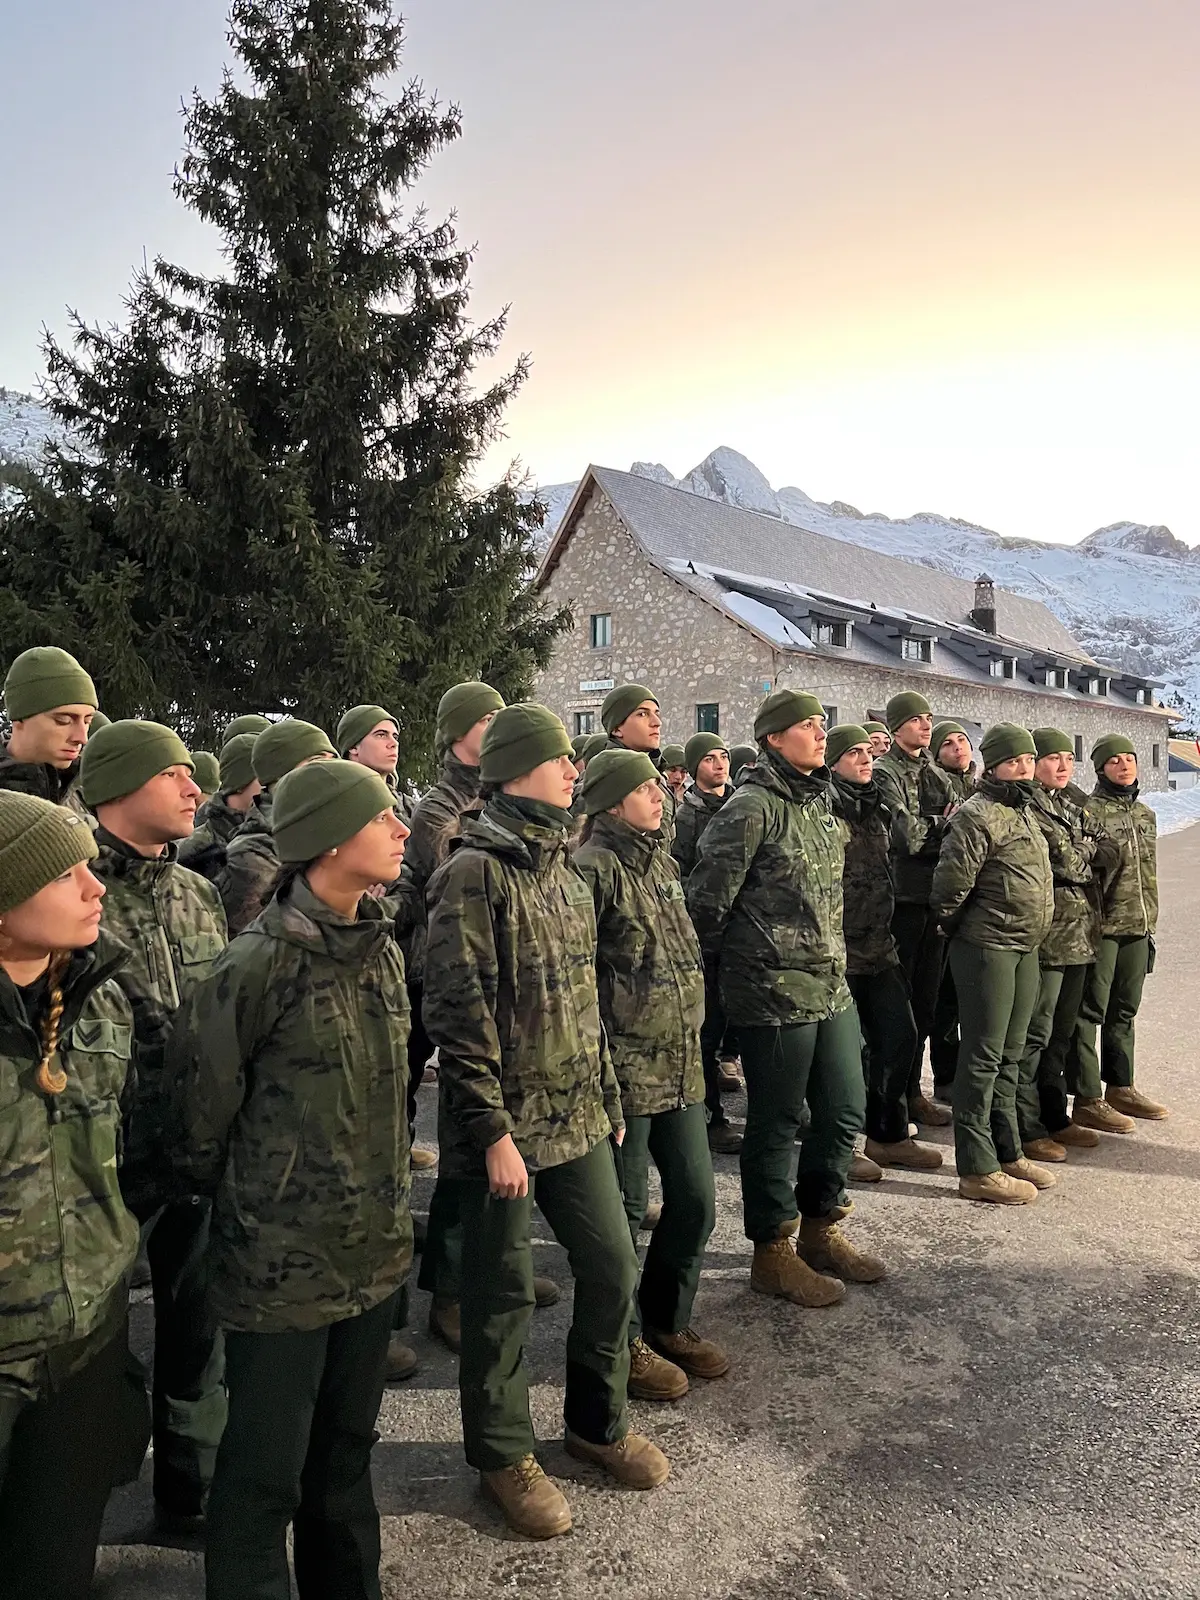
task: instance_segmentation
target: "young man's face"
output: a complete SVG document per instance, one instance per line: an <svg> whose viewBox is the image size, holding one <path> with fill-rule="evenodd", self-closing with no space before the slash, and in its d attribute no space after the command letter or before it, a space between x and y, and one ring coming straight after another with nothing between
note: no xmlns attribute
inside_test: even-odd
<svg viewBox="0 0 1200 1600"><path fill-rule="evenodd" d="M826 736L823 716L813 716L796 723L779 733L768 735L768 742L795 770L804 773L816 770L824 765Z"/></svg>
<svg viewBox="0 0 1200 1600"><path fill-rule="evenodd" d="M1112 757L1104 764L1103 773L1113 783L1123 787L1131 785L1137 780L1138 772L1137 757L1131 752L1122 752Z"/></svg>
<svg viewBox="0 0 1200 1600"><path fill-rule="evenodd" d="M67 705L14 722L9 743L10 754L16 760L33 764L46 764L65 771L78 759L88 738L94 708L86 705Z"/></svg>
<svg viewBox="0 0 1200 1600"><path fill-rule="evenodd" d="M1034 776L1035 759L1032 754L1025 753L999 763L992 770L993 777L1002 782L1027 780Z"/></svg>
<svg viewBox="0 0 1200 1600"><path fill-rule="evenodd" d="M698 764L696 775L696 787L705 793L721 793L729 781L730 758L729 753L723 750L716 750L705 756Z"/></svg>
<svg viewBox="0 0 1200 1600"><path fill-rule="evenodd" d="M570 753L541 763L529 773L503 786L504 792L523 798L527 798L562 809L568 809L571 804L577 774Z"/></svg>
<svg viewBox="0 0 1200 1600"><path fill-rule="evenodd" d="M866 784L872 779L873 767L869 742L856 745L844 752L832 769L835 774L847 781L858 784Z"/></svg>
<svg viewBox="0 0 1200 1600"><path fill-rule="evenodd" d="M479 767L482 741L488 727L497 713L493 711L480 718L454 746L454 753L466 766Z"/></svg>
<svg viewBox="0 0 1200 1600"><path fill-rule="evenodd" d="M964 772L970 767L973 753L969 738L964 734L955 733L948 735L939 748L936 759L941 766L951 771Z"/></svg>
<svg viewBox="0 0 1200 1600"><path fill-rule="evenodd" d="M894 740L906 753L914 754L923 749L928 749L931 741L933 722L931 715L923 714L907 719L895 732Z"/></svg>
<svg viewBox="0 0 1200 1600"><path fill-rule="evenodd" d="M1071 782L1074 772L1074 755L1066 752L1057 752L1038 759L1035 768L1035 776L1044 787L1051 790L1061 790Z"/></svg>
<svg viewBox="0 0 1200 1600"><path fill-rule="evenodd" d="M619 725L614 730L614 736L628 749L648 753L660 750L662 724L658 705L653 699L644 701Z"/></svg>
<svg viewBox="0 0 1200 1600"><path fill-rule="evenodd" d="M188 767L175 764L158 774L121 802L127 831L132 830L138 842L163 845L188 837L193 831L195 815L201 792Z"/></svg>
<svg viewBox="0 0 1200 1600"><path fill-rule="evenodd" d="M870 736L870 749L873 760L887 754L892 744L891 735L885 732L872 732Z"/></svg>
<svg viewBox="0 0 1200 1600"><path fill-rule="evenodd" d="M361 741L348 752L348 759L369 768L382 776L394 776L398 760L398 737L396 725L389 719L375 725Z"/></svg>

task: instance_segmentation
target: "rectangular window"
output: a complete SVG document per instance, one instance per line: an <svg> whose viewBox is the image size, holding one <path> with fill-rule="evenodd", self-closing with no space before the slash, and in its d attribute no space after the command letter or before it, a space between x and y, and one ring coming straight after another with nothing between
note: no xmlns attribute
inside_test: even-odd
<svg viewBox="0 0 1200 1600"><path fill-rule="evenodd" d="M990 665L991 675L996 678L1013 680L1016 675L1016 662L1010 658L992 658Z"/></svg>
<svg viewBox="0 0 1200 1600"><path fill-rule="evenodd" d="M1108 682L1107 678L1093 677L1086 680L1086 692L1096 697L1106 697L1108 693Z"/></svg>
<svg viewBox="0 0 1200 1600"><path fill-rule="evenodd" d="M812 624L811 636L814 644L848 648L850 641L850 625L846 622L816 621Z"/></svg>
<svg viewBox="0 0 1200 1600"><path fill-rule="evenodd" d="M931 640L903 637L901 641L901 653L904 660L927 663L931 662L932 655Z"/></svg>
<svg viewBox="0 0 1200 1600"><path fill-rule="evenodd" d="M1067 674L1065 670L1056 668L1048 668L1045 675L1046 685L1053 689L1065 689L1067 685Z"/></svg>
<svg viewBox="0 0 1200 1600"><path fill-rule="evenodd" d="M595 711L578 711L574 713L574 732L576 736L589 735L595 732Z"/></svg>
<svg viewBox="0 0 1200 1600"><path fill-rule="evenodd" d="M837 706L831 705L825 705L823 708L825 723L827 729L837 725L839 718Z"/></svg>
<svg viewBox="0 0 1200 1600"><path fill-rule="evenodd" d="M1161 745L1155 742L1152 746L1152 766L1157 769L1161 767Z"/></svg>
<svg viewBox="0 0 1200 1600"><path fill-rule="evenodd" d="M1076 762L1082 762L1084 758L1084 741L1082 735L1077 734L1074 736L1075 758Z"/></svg>
<svg viewBox="0 0 1200 1600"><path fill-rule="evenodd" d="M611 614L593 614L590 618L590 644L593 649L611 648L612 640Z"/></svg>
<svg viewBox="0 0 1200 1600"><path fill-rule="evenodd" d="M713 703L696 704L696 732L720 733L719 720L719 704Z"/></svg>

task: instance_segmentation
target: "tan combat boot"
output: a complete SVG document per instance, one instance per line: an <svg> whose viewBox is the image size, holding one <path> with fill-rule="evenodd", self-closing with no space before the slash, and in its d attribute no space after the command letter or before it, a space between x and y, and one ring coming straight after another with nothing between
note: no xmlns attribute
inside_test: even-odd
<svg viewBox="0 0 1200 1600"><path fill-rule="evenodd" d="M943 1156L941 1151L931 1146L921 1144L912 1138L890 1143L877 1142L868 1138L865 1145L866 1156L883 1168L895 1168L915 1170L936 1170L943 1165Z"/></svg>
<svg viewBox="0 0 1200 1600"><path fill-rule="evenodd" d="M413 1146L410 1152L410 1160L413 1170L430 1170L438 1164L438 1153L418 1146Z"/></svg>
<svg viewBox="0 0 1200 1600"><path fill-rule="evenodd" d="M1063 1144L1052 1138L1048 1138L1023 1141L1023 1153L1030 1161L1045 1161L1059 1163L1067 1161L1067 1150Z"/></svg>
<svg viewBox="0 0 1200 1600"><path fill-rule="evenodd" d="M459 1302L455 1299L436 1296L431 1299L428 1327L431 1334L440 1340L453 1352L457 1354L461 1349L461 1319Z"/></svg>
<svg viewBox="0 0 1200 1600"><path fill-rule="evenodd" d="M555 1281L545 1277L534 1275L533 1282L535 1304L538 1309L545 1309L558 1303L560 1296L560 1289Z"/></svg>
<svg viewBox="0 0 1200 1600"><path fill-rule="evenodd" d="M570 1507L557 1484L546 1476L533 1454L527 1454L511 1466L497 1470L480 1472L482 1493L499 1508L511 1528L529 1538L546 1539L568 1532L572 1526Z"/></svg>
<svg viewBox="0 0 1200 1600"><path fill-rule="evenodd" d="M575 1459L599 1465L624 1486L642 1490L652 1489L664 1483L669 1475L669 1463L665 1454L645 1437L630 1432L616 1444L594 1444L582 1439L568 1430L565 1436L565 1450Z"/></svg>
<svg viewBox="0 0 1200 1600"><path fill-rule="evenodd" d="M922 1093L909 1099L908 1108L910 1121L919 1125L939 1127L952 1125L953 1119L952 1110L948 1107L939 1105Z"/></svg>
<svg viewBox="0 0 1200 1600"><path fill-rule="evenodd" d="M1077 1095L1073 1101L1072 1120L1076 1126L1101 1132L1124 1134L1134 1132L1135 1122L1101 1099L1082 1099Z"/></svg>
<svg viewBox="0 0 1200 1600"><path fill-rule="evenodd" d="M640 1231L653 1231L657 1226L662 1216L663 1207L661 1202L653 1202L648 1204L645 1213L640 1222Z"/></svg>
<svg viewBox="0 0 1200 1600"><path fill-rule="evenodd" d="M836 1274L837 1278L859 1283L874 1283L887 1277L887 1267L882 1260L857 1249L840 1231L832 1217L802 1219L797 1246L797 1255L815 1270Z"/></svg>
<svg viewBox="0 0 1200 1600"><path fill-rule="evenodd" d="M389 1383L405 1381L415 1375L419 1366L418 1358L415 1350L407 1344L398 1332L393 1332L389 1338L385 1369L385 1381Z"/></svg>
<svg viewBox="0 0 1200 1600"><path fill-rule="evenodd" d="M883 1169L877 1162L866 1155L855 1152L851 1158L847 1175L848 1181L862 1183L880 1182L883 1177Z"/></svg>
<svg viewBox="0 0 1200 1600"><path fill-rule="evenodd" d="M729 1371L730 1359L724 1349L715 1343L701 1338L689 1327L677 1333L663 1333L647 1329L646 1340L659 1353L686 1373L711 1380L724 1376Z"/></svg>
<svg viewBox="0 0 1200 1600"><path fill-rule="evenodd" d="M1031 1204L1038 1198L1038 1190L1033 1184L1010 1176L1004 1172L998 1171L983 1175L962 1175L959 1180L959 1195L969 1200L1007 1205Z"/></svg>
<svg viewBox="0 0 1200 1600"><path fill-rule="evenodd" d="M835 1277L814 1272L808 1264L797 1256L792 1237L799 1223L783 1224L779 1237L769 1243L755 1243L750 1283L754 1291L779 1297L808 1308L817 1308L835 1304L845 1297L845 1285Z"/></svg>
<svg viewBox="0 0 1200 1600"><path fill-rule="evenodd" d="M1010 1177L1031 1184L1040 1191L1049 1189L1057 1185L1058 1179L1053 1173L1023 1156L1014 1162L1002 1163L1002 1170Z"/></svg>
<svg viewBox="0 0 1200 1600"><path fill-rule="evenodd" d="M1070 1121L1064 1128L1050 1132L1052 1141L1065 1148L1088 1149L1099 1147L1100 1137L1096 1131Z"/></svg>
<svg viewBox="0 0 1200 1600"><path fill-rule="evenodd" d="M740 1070L739 1059L725 1057L718 1061L718 1089L721 1094L741 1093L746 1088Z"/></svg>
<svg viewBox="0 0 1200 1600"><path fill-rule="evenodd" d="M1109 1107L1127 1117L1148 1120L1165 1120L1169 1115L1168 1107L1152 1100L1134 1086L1122 1087L1110 1085L1106 1091L1105 1100Z"/></svg>
<svg viewBox="0 0 1200 1600"><path fill-rule="evenodd" d="M651 1401L673 1401L681 1398L687 1393L689 1385L687 1374L678 1366L660 1356L640 1337L630 1344L630 1374L628 1382L628 1393L635 1398Z"/></svg>

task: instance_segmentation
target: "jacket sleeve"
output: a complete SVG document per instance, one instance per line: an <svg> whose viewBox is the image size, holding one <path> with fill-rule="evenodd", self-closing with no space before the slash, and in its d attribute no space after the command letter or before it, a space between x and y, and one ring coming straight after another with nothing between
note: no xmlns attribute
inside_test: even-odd
<svg viewBox="0 0 1200 1600"><path fill-rule="evenodd" d="M1081 813L1072 816L1050 817L1038 806L1033 813L1047 845L1054 880L1057 884L1084 886L1092 881L1092 860L1096 851L1097 839L1090 827L1084 827Z"/></svg>
<svg viewBox="0 0 1200 1600"><path fill-rule="evenodd" d="M678 867L681 879L686 881L695 865L697 831L694 806L681 805L676 813L675 833L671 848L671 855Z"/></svg>
<svg viewBox="0 0 1200 1600"><path fill-rule="evenodd" d="M278 872L278 862L265 851L248 846L239 848L239 841L235 840L227 852L225 863L215 883L225 914L230 935L234 936L245 930L261 912L269 897Z"/></svg>
<svg viewBox="0 0 1200 1600"><path fill-rule="evenodd" d="M906 794L898 778L882 761L875 767L875 778L883 801L891 816L891 841L893 850L899 855L916 857L934 854L943 836L945 822L942 817L914 814L908 807Z"/></svg>
<svg viewBox="0 0 1200 1600"><path fill-rule="evenodd" d="M987 830L972 810L964 809L955 813L950 822L933 875L930 904L934 915L941 924L951 926L964 909L990 851L991 843Z"/></svg>
<svg viewBox="0 0 1200 1600"><path fill-rule="evenodd" d="M492 900L492 865L480 852L459 851L429 884L429 904L427 961L422 1013L425 1029L439 1049L439 1073L445 1083L451 1117L483 1151L513 1131L513 1120L503 1104L501 1050L496 1018L500 973Z"/></svg>
<svg viewBox="0 0 1200 1600"><path fill-rule="evenodd" d="M742 791L748 798L739 804L736 797L714 816L700 839L696 862L686 884L688 909L699 938L703 956L707 962L717 957L732 910L763 840L765 829L765 811L749 791Z"/></svg>

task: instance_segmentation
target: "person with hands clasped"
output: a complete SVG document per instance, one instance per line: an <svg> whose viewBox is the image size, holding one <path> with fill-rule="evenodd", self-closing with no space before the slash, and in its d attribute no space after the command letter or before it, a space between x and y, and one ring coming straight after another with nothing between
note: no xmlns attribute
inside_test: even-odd
<svg viewBox="0 0 1200 1600"><path fill-rule="evenodd" d="M564 1412L568 1453L599 1465L624 1485L649 1490L669 1476L666 1456L628 1424L629 1328L638 1269L617 1174L615 1144L625 1135L620 1090L601 1027L596 976L596 925L591 892L567 854L575 771L569 739L559 719L539 704L519 704L499 711L484 735L479 758L484 811L467 822L429 885L424 1021L439 1051L442 1090L441 1171L463 1179L460 1202L463 1230L460 1390L465 1452L483 1487L514 1529L532 1537L552 1537L572 1526L567 1500L536 1462L523 1348L534 1305L531 1228L534 1199L566 1252L575 1281L573 1322L568 1337Z"/></svg>

